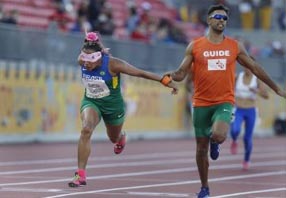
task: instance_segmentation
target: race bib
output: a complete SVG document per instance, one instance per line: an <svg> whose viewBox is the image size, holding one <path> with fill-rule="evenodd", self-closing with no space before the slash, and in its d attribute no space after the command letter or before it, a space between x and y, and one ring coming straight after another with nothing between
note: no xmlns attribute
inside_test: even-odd
<svg viewBox="0 0 286 198"><path fill-rule="evenodd" d="M107 96L110 95L110 91L106 84L104 80L95 80L93 81L87 81L83 84L85 84L86 92L86 96L90 98L102 98Z"/></svg>
<svg viewBox="0 0 286 198"><path fill-rule="evenodd" d="M208 59L208 69L209 71L220 70L226 70L226 59Z"/></svg>

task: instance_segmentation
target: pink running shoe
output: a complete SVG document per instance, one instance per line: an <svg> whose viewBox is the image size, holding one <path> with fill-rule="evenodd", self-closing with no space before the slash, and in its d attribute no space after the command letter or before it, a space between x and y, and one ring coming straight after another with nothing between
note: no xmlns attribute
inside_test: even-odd
<svg viewBox="0 0 286 198"><path fill-rule="evenodd" d="M233 141L232 141L230 149L231 150L231 154L237 154L238 150L238 146L237 142Z"/></svg>
<svg viewBox="0 0 286 198"><path fill-rule="evenodd" d="M114 153L116 154L120 154L123 150L125 146L126 142L126 134L124 131L121 136L121 138L116 144L115 142L114 149Z"/></svg>
<svg viewBox="0 0 286 198"><path fill-rule="evenodd" d="M87 184L86 181L86 179L85 178L81 178L77 172L76 171L74 178L73 176L73 180L72 181L68 183L69 187L78 187L83 186Z"/></svg>
<svg viewBox="0 0 286 198"><path fill-rule="evenodd" d="M250 166L249 162L245 161L243 161L242 168L244 170L249 170L249 166Z"/></svg>

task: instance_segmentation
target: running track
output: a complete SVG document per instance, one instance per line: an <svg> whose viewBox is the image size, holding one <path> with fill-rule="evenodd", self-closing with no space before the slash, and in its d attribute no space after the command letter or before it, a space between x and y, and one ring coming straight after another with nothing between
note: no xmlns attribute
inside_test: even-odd
<svg viewBox="0 0 286 198"><path fill-rule="evenodd" d="M129 141L124 152L120 155L113 154L112 144L108 142L94 142L92 151L88 166L88 186L74 189L67 186L76 168L76 144L72 143L3 145L0 146L0 198L56 198L61 197L86 198L196 198L195 194L200 187L195 160L195 144L194 139L177 139L169 140L157 140ZM242 145L240 141L239 155L229 155L229 140L222 145L222 152L218 161L210 161L210 185L212 198L286 198L286 137L276 137L274 138L254 138L254 151L251 169L247 171L241 170L242 152Z"/></svg>

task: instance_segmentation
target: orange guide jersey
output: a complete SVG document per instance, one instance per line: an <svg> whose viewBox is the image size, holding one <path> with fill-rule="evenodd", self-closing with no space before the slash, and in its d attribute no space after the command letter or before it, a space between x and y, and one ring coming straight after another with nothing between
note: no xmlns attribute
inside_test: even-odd
<svg viewBox="0 0 286 198"><path fill-rule="evenodd" d="M192 52L193 58L193 80L194 86L193 105L194 107L203 106L208 106L222 103L227 102L234 104L234 93L235 75L236 59L239 53L238 42L235 40L228 37L225 37L223 41L218 44L214 44L209 41L206 37L201 37L194 41Z"/></svg>

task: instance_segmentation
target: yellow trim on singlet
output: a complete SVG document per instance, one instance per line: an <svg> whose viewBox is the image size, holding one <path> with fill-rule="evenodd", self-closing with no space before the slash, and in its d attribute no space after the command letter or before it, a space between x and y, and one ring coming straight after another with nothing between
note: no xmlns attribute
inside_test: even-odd
<svg viewBox="0 0 286 198"><path fill-rule="evenodd" d="M112 85L113 89L117 88L118 84L118 76L114 76L113 78L112 76Z"/></svg>

